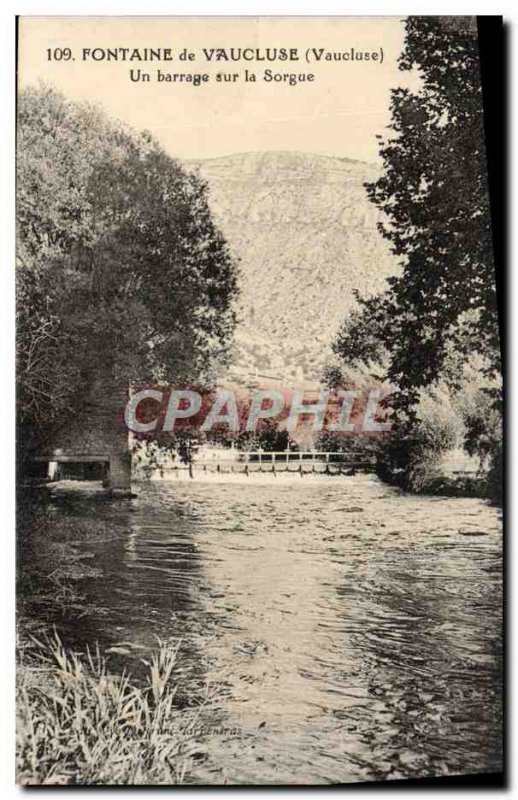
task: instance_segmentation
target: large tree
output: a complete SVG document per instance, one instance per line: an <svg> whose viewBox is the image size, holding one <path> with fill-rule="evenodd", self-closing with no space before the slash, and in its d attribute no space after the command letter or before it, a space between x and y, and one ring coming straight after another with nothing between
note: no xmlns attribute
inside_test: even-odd
<svg viewBox="0 0 518 800"><path fill-rule="evenodd" d="M366 186L371 201L385 214L380 229L400 262L400 272L388 281L388 291L376 297L361 299L359 310L346 320L336 343L336 351L347 363L372 360L384 364L384 376L395 389L393 405L411 414L421 389L438 381L452 348L482 354L487 377L497 377L500 367L496 297L476 22L469 18L409 17L406 21L406 39L399 61L400 70L416 70L420 79L418 89L399 88L392 91L390 135L379 145L384 170L379 180Z"/></svg>
<svg viewBox="0 0 518 800"><path fill-rule="evenodd" d="M72 103L50 88L40 87L21 92L18 111L17 208L18 410L23 438L35 441L65 413L78 408L83 387L101 367L117 383L156 380L209 382L229 352L234 324L233 299L236 293L236 265L223 238L213 223L208 207L206 186L199 177L184 170L146 133L136 134L91 106Z"/></svg>

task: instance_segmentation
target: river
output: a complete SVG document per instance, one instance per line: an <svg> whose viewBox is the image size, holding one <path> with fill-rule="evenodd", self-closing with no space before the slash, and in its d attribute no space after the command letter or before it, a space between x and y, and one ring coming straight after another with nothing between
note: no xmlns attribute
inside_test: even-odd
<svg viewBox="0 0 518 800"><path fill-rule="evenodd" d="M365 474L349 478L281 477L263 480L258 476L226 482L179 481L138 484L135 500L107 501L96 493L57 486L40 527L23 549L24 569L33 574L26 612L32 620L55 625L65 644L81 651L98 641L114 669L126 668L138 674L157 637L180 644L177 673L180 704L208 687L213 696L200 715L203 753L193 774L195 783L316 784L488 772L501 768L501 512L479 499L408 496Z"/></svg>

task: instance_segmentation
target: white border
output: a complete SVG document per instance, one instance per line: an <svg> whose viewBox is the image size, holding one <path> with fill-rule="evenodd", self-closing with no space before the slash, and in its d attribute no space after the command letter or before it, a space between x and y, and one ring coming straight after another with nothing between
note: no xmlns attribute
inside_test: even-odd
<svg viewBox="0 0 518 800"><path fill-rule="evenodd" d="M4 423L1 440L0 480L3 491L1 510L3 538L0 568L3 657L0 663L2 718L0 733L0 783L3 797L18 797L23 790L14 786L14 701L12 688L14 679L13 643L14 639L14 428L14 283L12 266L14 250L14 111L15 94L14 73L14 15L197 15L330 15L485 14L502 14L509 25L509 50L513 49L514 25L518 15L518 4L513 0L486 1L444 0L388 3L381 0L266 0L244 3L238 0L118 0L96 0L71 3L64 0L53 0L45 3L29 0L14 2L6 1L0 12L0 63L2 81L0 147L3 198L2 211L2 282L0 320L0 343L2 359L2 373L0 417ZM512 547L514 532L512 505L509 501L507 530L508 618L507 644L509 661L507 673L510 723L515 720L516 694L511 691L512 674L515 670L515 653L512 619L516 617L516 592L511 593L513 569L516 565L516 548ZM516 313L512 313L518 306L518 282L512 279L516 238L512 206L509 212L509 232L510 326L508 344L509 352L518 354ZM510 52L510 129L508 135L511 147L516 124L515 92L517 69L516 52ZM513 778L512 764L518 759L516 739L509 723L508 740L508 760L511 782ZM508 501L518 493L518 473L510 469L508 477ZM508 416L514 409L514 381L508 376ZM518 435L508 419L508 444L513 455ZM74 789L46 790L46 798L70 796ZM516 188L517 173L516 160L511 158L510 192ZM303 791L294 789L284 791L304 797L322 795L322 790ZM442 798L456 797L459 790L441 790ZM362 790L362 797L374 797L381 790ZM96 797L108 796L110 789L97 789ZM205 790L190 790L190 797L201 795ZM491 791L476 791L477 796L494 795ZM354 791L353 785L343 791ZM514 360L509 357L509 368Z"/></svg>

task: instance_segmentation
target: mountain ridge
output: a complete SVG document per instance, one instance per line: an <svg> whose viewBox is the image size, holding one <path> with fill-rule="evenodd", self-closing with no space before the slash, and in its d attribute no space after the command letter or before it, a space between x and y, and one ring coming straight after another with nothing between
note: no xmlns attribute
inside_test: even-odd
<svg viewBox="0 0 518 800"><path fill-rule="evenodd" d="M311 152L299 150L289 150L281 149L279 150L244 150L229 154L204 158L190 158L182 159L182 163L187 165L191 164L196 165L202 165L217 161L230 160L238 157L279 155L280 156L292 156L313 157L325 159L336 160L341 162L361 164L374 169L378 168L375 162L367 161L346 156L334 156L329 154L316 152Z"/></svg>

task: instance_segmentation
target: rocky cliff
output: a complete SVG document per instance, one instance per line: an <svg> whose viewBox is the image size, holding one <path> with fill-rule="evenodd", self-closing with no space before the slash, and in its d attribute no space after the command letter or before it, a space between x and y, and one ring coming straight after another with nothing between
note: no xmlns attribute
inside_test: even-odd
<svg viewBox="0 0 518 800"><path fill-rule="evenodd" d="M234 362L227 377L236 383L248 386L276 382L293 383L318 381L330 353L330 345L346 312L354 305L353 289L359 289L363 293L373 293L383 288L385 278L396 270L395 262L377 228L379 214L367 199L364 182L377 178L378 170L374 165L348 159L293 152L254 152L188 163L208 181L211 209L235 254L240 258L241 292Z"/></svg>

